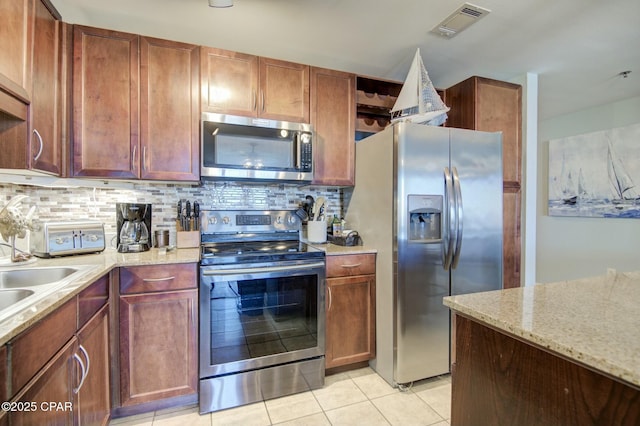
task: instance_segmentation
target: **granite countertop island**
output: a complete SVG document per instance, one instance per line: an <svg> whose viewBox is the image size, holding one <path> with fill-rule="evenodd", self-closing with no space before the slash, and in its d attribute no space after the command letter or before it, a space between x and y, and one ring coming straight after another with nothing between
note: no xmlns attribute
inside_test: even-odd
<svg viewBox="0 0 640 426"><path fill-rule="evenodd" d="M640 419L640 272L620 273L610 271L604 276L503 290L445 297L444 302L455 314L455 340L452 350L452 424L465 424L469 418L484 419L493 424L542 424L546 421L563 425L567 414L570 424L636 424ZM479 395L477 387L484 380L485 390ZM488 413L483 404L493 407L494 413ZM499 421L507 415L511 420Z"/></svg>

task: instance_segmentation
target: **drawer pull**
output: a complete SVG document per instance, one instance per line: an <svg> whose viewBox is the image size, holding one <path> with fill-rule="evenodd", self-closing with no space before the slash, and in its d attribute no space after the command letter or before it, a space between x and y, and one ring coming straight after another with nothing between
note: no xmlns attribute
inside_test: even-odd
<svg viewBox="0 0 640 426"><path fill-rule="evenodd" d="M362 263L359 263L355 264L346 264L340 265L344 268L354 268L358 267L362 265Z"/></svg>
<svg viewBox="0 0 640 426"><path fill-rule="evenodd" d="M168 276L170 277L158 278L143 278L143 281L146 282L156 282L174 280L175 278L175 276Z"/></svg>

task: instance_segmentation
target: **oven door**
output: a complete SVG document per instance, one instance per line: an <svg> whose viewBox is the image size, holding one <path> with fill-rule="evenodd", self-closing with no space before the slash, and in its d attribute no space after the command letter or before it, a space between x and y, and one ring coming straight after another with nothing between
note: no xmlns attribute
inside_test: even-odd
<svg viewBox="0 0 640 426"><path fill-rule="evenodd" d="M241 264L218 266L201 266L200 278L200 378L206 378L240 372L317 357L324 356L325 300L325 261L311 261L290 261L273 264Z"/></svg>

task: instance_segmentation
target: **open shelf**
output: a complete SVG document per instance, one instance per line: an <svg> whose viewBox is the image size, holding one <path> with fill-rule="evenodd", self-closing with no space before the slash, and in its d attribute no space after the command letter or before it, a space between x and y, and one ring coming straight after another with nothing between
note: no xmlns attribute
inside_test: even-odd
<svg viewBox="0 0 640 426"><path fill-rule="evenodd" d="M394 81L358 76L356 87L356 111L357 115L356 126L356 132L369 134L378 132L384 129L390 122L391 115L390 111L396 101L402 87L402 83Z"/></svg>

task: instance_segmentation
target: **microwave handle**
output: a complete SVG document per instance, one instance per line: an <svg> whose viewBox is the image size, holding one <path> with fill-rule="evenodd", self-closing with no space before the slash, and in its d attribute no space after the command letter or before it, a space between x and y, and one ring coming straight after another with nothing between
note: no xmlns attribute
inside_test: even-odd
<svg viewBox="0 0 640 426"><path fill-rule="evenodd" d="M295 169L298 170L301 168L301 139L300 134L301 133L297 132L294 134L294 138L295 160Z"/></svg>

